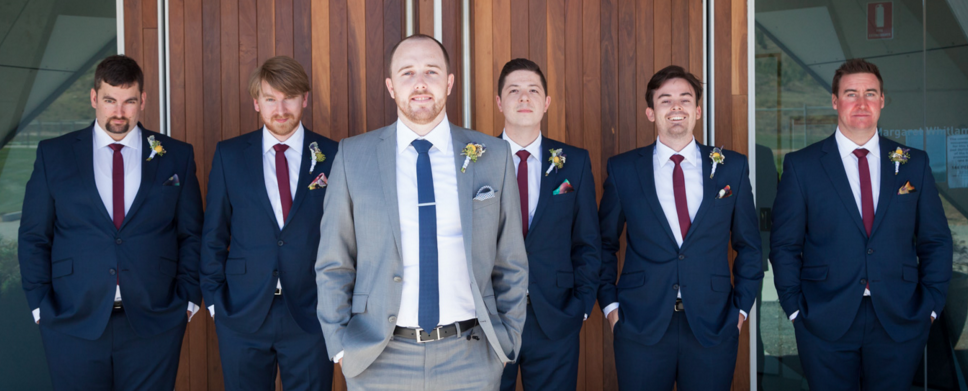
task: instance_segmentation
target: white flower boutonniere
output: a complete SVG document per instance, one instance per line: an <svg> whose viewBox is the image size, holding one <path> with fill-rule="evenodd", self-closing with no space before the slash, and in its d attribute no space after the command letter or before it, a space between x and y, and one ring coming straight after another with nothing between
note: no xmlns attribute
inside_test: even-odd
<svg viewBox="0 0 968 391"><path fill-rule="evenodd" d="M317 142L313 142L309 144L309 149L312 156L310 171L312 173L317 163L320 163L326 160L326 156L322 152L318 146Z"/></svg>
<svg viewBox="0 0 968 391"><path fill-rule="evenodd" d="M710 178L714 178L713 177L719 164L724 164L724 159L725 161L724 155L722 151L722 147L717 148L715 146L709 156L713 162L711 171Z"/></svg>
<svg viewBox="0 0 968 391"><path fill-rule="evenodd" d="M153 135L152 135L147 138L148 143L151 150L150 154L146 161L150 161L156 156L163 156L166 152L162 145L160 141L156 141Z"/></svg>
<svg viewBox="0 0 968 391"><path fill-rule="evenodd" d="M908 162L910 158L910 149L906 149L898 147L896 150L889 154L890 161L894 163L895 167L895 175L897 175L899 171L899 166Z"/></svg>
<svg viewBox="0 0 968 391"><path fill-rule="evenodd" d="M466 169L470 162L476 162L478 158L482 156L486 150L486 148L483 144L475 143L468 143L462 151L462 155L466 156L465 160L462 166L461 171L463 174L466 170Z"/></svg>
<svg viewBox="0 0 968 391"><path fill-rule="evenodd" d="M557 170L562 168L566 161L566 156L567 155L563 154L561 147L557 149L550 149L551 156L549 159L552 163L548 168L544 176L548 176L553 169L557 171Z"/></svg>

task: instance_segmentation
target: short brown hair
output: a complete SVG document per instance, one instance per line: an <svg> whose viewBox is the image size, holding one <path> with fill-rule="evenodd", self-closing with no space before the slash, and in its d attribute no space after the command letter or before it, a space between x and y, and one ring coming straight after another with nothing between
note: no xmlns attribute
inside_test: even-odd
<svg viewBox="0 0 968 391"><path fill-rule="evenodd" d="M403 39L393 46L389 54L385 59L385 69L388 78L392 75L392 70L391 68L392 60L396 52L400 45L409 40L416 39L425 39L430 40L437 44L443 54L445 62L445 72L450 74L450 66L449 55L446 49L438 40L431 36L424 34L415 34Z"/></svg>
<svg viewBox="0 0 968 391"><path fill-rule="evenodd" d="M136 83L140 92L144 92L144 78L142 70L135 60L124 55L113 55L106 58L99 63L95 71L94 84L95 91L98 91L102 83L106 83L112 86L126 88Z"/></svg>
<svg viewBox="0 0 968 391"><path fill-rule="evenodd" d="M308 77L304 69L301 64L292 58L287 56L277 56L269 59L259 67L252 72L249 81L249 92L253 99L258 99L262 91L262 81L267 82L272 88L285 94L289 97L303 95L311 90L311 85Z"/></svg>
<svg viewBox="0 0 968 391"><path fill-rule="evenodd" d="M504 86L507 76L514 71L522 70L534 72L539 76L544 93L547 94L547 84L546 79L539 66L534 62L528 59L522 58L513 59L505 64L499 76L498 83L498 95L500 96Z"/></svg>
<svg viewBox="0 0 968 391"><path fill-rule="evenodd" d="M666 82L673 79L682 79L689 83L694 90L696 95L695 99L697 104L702 97L703 90L702 83L697 77L690 73L685 71L681 66L674 65L670 65L653 75L647 86L646 97L648 108L654 108L653 98L656 90L660 88Z"/></svg>
<svg viewBox="0 0 968 391"><path fill-rule="evenodd" d="M875 75L879 82L879 86L881 94L884 94L883 84L883 80L877 66L863 59L858 58L848 60L837 69L835 73L831 87L832 89L832 93L839 96L839 86L841 78L846 75L862 73L869 73Z"/></svg>

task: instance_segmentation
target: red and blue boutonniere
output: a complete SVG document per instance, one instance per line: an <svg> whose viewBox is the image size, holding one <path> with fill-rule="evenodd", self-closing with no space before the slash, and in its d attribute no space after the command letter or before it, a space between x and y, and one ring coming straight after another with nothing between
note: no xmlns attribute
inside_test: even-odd
<svg viewBox="0 0 968 391"><path fill-rule="evenodd" d="M710 178L714 178L713 177L719 164L724 164L724 159L725 161L724 155L722 151L722 147L717 148L715 146L709 156L713 162L711 171Z"/></svg>
<svg viewBox="0 0 968 391"><path fill-rule="evenodd" d="M314 190L320 188L326 187L328 184L328 180L324 173L320 173L311 183L309 186L309 190Z"/></svg>
<svg viewBox="0 0 968 391"><path fill-rule="evenodd" d="M561 147L557 149L550 149L551 156L549 160L552 164L548 168L544 176L548 176L553 169L557 171L557 170L562 168L566 161L566 156L567 155L563 154Z"/></svg>
<svg viewBox="0 0 968 391"><path fill-rule="evenodd" d="M895 151L891 152L889 155L890 161L894 163L895 167L895 175L897 175L899 170L899 165L907 163L910 158L910 154L908 149L897 147Z"/></svg>
<svg viewBox="0 0 968 391"><path fill-rule="evenodd" d="M464 173L466 169L470 162L476 162L478 158L482 156L486 150L486 148L483 144L477 143L468 143L462 151L462 155L466 156L465 160L462 165L461 172Z"/></svg>
<svg viewBox="0 0 968 391"><path fill-rule="evenodd" d="M150 154L146 161L150 161L156 156L163 156L166 152L162 145L160 141L155 140L154 136L152 135L147 138L151 151Z"/></svg>

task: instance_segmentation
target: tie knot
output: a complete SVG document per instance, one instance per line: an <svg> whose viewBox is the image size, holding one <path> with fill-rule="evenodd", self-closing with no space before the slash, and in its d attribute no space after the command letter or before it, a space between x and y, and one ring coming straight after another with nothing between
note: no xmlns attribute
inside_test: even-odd
<svg viewBox="0 0 968 391"><path fill-rule="evenodd" d="M116 152L120 152L124 146L125 145L117 143L108 144L110 145L108 146Z"/></svg>
<svg viewBox="0 0 968 391"><path fill-rule="evenodd" d="M866 149L862 148L858 148L853 151L853 154L859 159L865 158L868 154L870 152Z"/></svg>
<svg viewBox="0 0 968 391"><path fill-rule="evenodd" d="M274 150L278 153L278 152L282 152L284 153L289 147L288 145L281 143L280 143L273 146Z"/></svg>
<svg viewBox="0 0 968 391"><path fill-rule="evenodd" d="M527 160L527 159L530 155L530 154L527 150L523 150L523 149L516 152L516 155L522 160Z"/></svg>
<svg viewBox="0 0 968 391"><path fill-rule="evenodd" d="M684 156L677 154L675 154L670 157L670 158L677 166L684 160Z"/></svg>
<svg viewBox="0 0 968 391"><path fill-rule="evenodd" d="M433 145L432 143L426 140L422 139L415 139L412 143L416 151L420 154L428 153L430 149Z"/></svg>

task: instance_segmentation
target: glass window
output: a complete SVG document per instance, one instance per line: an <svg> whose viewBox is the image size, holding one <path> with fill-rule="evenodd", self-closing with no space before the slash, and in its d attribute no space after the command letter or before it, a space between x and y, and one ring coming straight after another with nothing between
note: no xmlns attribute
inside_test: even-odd
<svg viewBox="0 0 968 391"><path fill-rule="evenodd" d="M94 113L90 103L90 91L93 85L94 68L101 59L117 52L116 1L110 0L55 1L6 0L0 3L0 85L4 86L0 99L0 314L0 368L0 390L50 390L51 385L39 331L34 323L22 289L17 251L17 238L25 185L32 172L38 142L88 126L93 121Z"/></svg>
<svg viewBox="0 0 968 391"><path fill-rule="evenodd" d="M785 155L832 135L837 126L837 114L831 103L831 84L834 72L848 58L864 58L876 64L883 75L886 103L879 120L880 135L927 152L955 243L954 270L944 311L932 328L925 357L911 389L966 390L964 373L968 370L968 324L968 124L968 39L968 3L962 0L882 1L757 0L755 6L754 50L755 120L757 202L764 253L763 263L766 274L758 303L758 388L764 390L808 390L798 357L793 328L779 304L768 259L771 211Z"/></svg>

